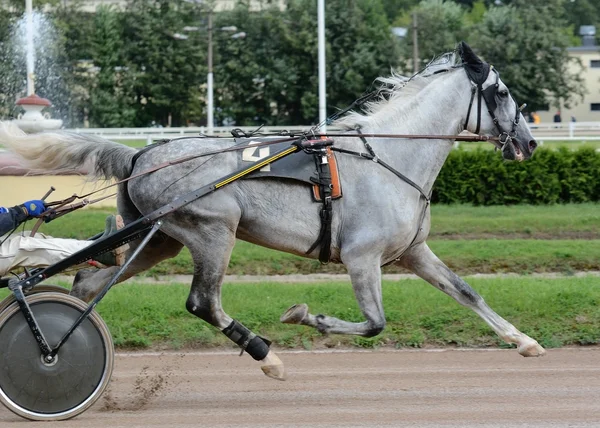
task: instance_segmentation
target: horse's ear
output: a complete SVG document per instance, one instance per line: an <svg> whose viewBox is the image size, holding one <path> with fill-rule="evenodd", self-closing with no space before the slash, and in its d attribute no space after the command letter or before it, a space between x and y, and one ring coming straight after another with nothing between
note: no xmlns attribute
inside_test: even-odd
<svg viewBox="0 0 600 428"><path fill-rule="evenodd" d="M469 77L475 84L481 85L486 79L490 71L490 67L489 64L479 58L473 51L468 44L462 41L458 45L457 50L463 62L463 66Z"/></svg>
<svg viewBox="0 0 600 428"><path fill-rule="evenodd" d="M463 62L470 65L478 65L484 62L477 56L466 42L462 41L458 45L458 51Z"/></svg>

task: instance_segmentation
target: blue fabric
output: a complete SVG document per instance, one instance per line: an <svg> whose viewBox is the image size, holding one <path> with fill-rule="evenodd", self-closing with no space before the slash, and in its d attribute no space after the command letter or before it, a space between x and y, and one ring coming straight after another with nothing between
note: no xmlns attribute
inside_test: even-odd
<svg viewBox="0 0 600 428"><path fill-rule="evenodd" d="M4 212L0 213L0 236L5 234L16 228L18 225L27 219L27 215L24 211L19 205L15 207L9 208Z"/></svg>

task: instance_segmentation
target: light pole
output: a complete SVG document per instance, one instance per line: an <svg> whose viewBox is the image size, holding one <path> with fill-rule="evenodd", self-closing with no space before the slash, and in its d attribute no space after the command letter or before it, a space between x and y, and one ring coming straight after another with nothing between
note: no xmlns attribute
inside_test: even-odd
<svg viewBox="0 0 600 428"><path fill-rule="evenodd" d="M326 73L325 50L325 0L318 0L318 70L319 92L319 122L321 125L321 132L326 133L327 130L326 123L327 116L326 111Z"/></svg>
<svg viewBox="0 0 600 428"><path fill-rule="evenodd" d="M213 30L212 23L212 18L213 12L209 9L208 16L208 49L207 60L208 64L207 79L207 131L208 135L213 135L214 117L214 109L213 86L213 57L212 34Z"/></svg>
<svg viewBox="0 0 600 428"><path fill-rule="evenodd" d="M27 48L26 46L27 64L27 74L26 78L27 84L27 96L31 95L35 93L34 80L34 45L33 22L33 15L32 0L26 0L25 4L26 6L26 40Z"/></svg>

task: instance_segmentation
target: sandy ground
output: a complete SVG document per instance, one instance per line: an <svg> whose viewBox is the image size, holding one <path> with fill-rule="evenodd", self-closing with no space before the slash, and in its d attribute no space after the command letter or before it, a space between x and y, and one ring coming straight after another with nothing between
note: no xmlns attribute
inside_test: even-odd
<svg viewBox="0 0 600 428"><path fill-rule="evenodd" d="M57 189L48 197L48 201L62 200L74 194L83 195L102 188L106 184L100 183L86 183L85 177L72 175L66 176L4 176L0 175L0 186L2 199L0 203L4 206L11 206L19 204L26 200L33 199L39 199L53 186ZM105 207L116 208L116 198L110 198L94 204L94 207ZM116 188L114 187L90 196L89 199L94 200L112 194L116 192Z"/></svg>
<svg viewBox="0 0 600 428"><path fill-rule="evenodd" d="M72 420L52 423L28 422L0 407L0 424L2 428L36 426L70 428L103 427L268 427L374 427L383 426L406 427L600 427L600 348L550 350L545 358L524 359L515 350L373 351L309 352L279 353L288 370L288 380L284 382L269 379L262 374L257 363L245 354L242 358L231 352L213 353L120 354L116 358L115 371L109 389L91 409Z"/></svg>

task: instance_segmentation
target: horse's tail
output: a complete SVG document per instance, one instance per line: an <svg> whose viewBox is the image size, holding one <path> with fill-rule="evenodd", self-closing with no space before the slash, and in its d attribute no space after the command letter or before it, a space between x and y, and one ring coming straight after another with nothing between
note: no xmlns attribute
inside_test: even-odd
<svg viewBox="0 0 600 428"><path fill-rule="evenodd" d="M132 159L137 150L132 148L94 136L79 134L67 131L51 131L28 135L11 122L0 122L0 145L13 152L20 157L26 167L35 172L47 172L60 173L78 171L84 171L96 179L105 179L116 178L121 180L130 176L132 168Z"/></svg>

